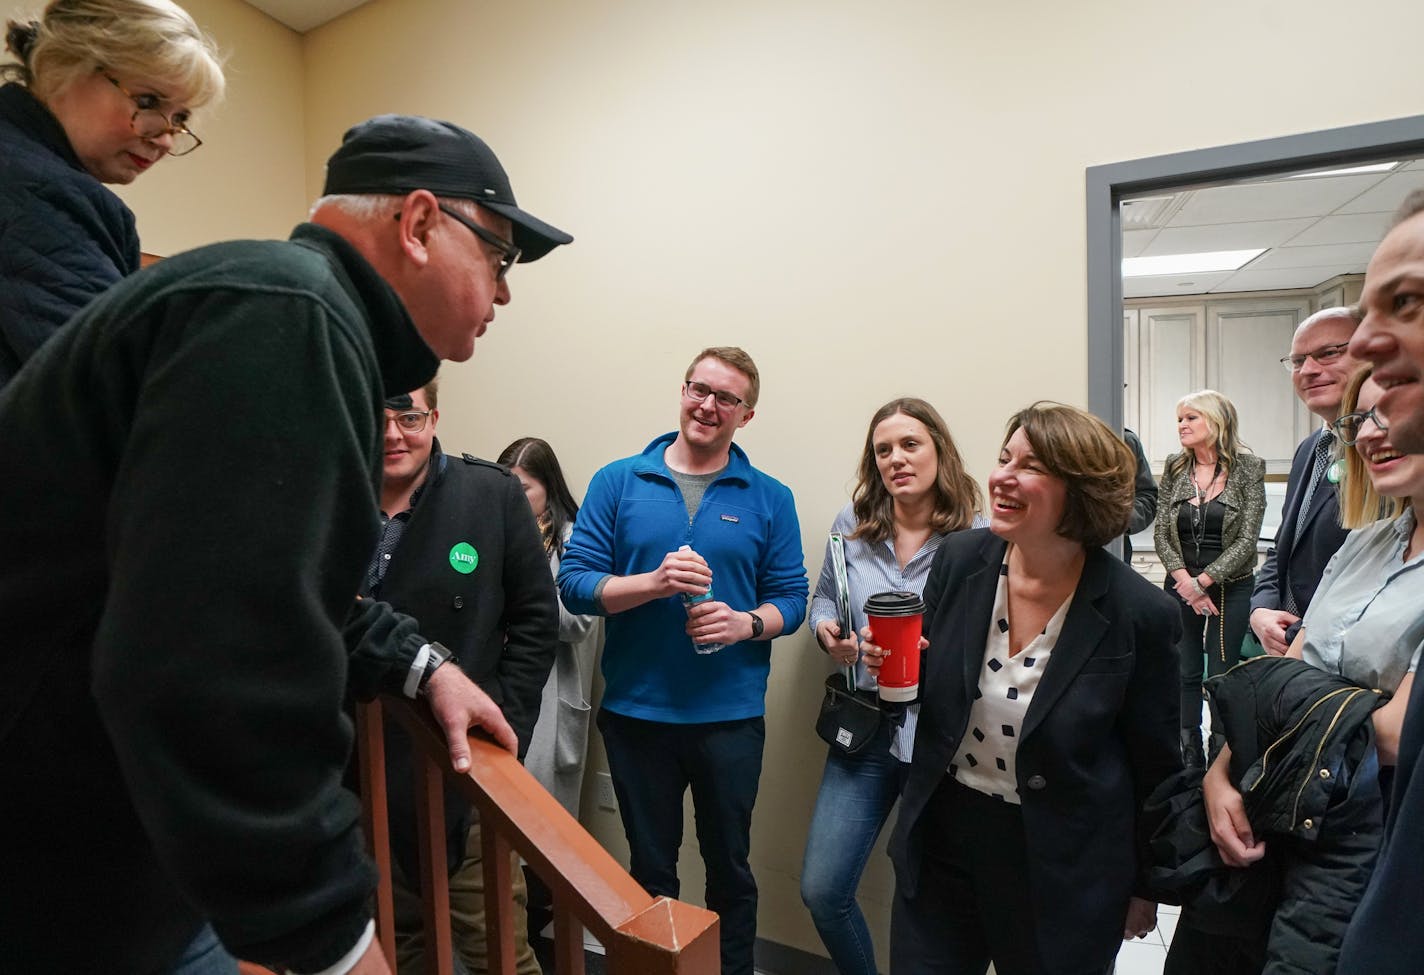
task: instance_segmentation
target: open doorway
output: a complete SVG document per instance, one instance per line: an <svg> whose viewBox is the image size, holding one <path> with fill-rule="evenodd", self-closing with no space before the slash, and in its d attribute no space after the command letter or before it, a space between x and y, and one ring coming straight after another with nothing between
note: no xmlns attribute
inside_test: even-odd
<svg viewBox="0 0 1424 975"><path fill-rule="evenodd" d="M1273 538L1294 446L1310 431L1314 420L1295 399L1289 376L1275 361L1287 350L1295 325L1318 308L1352 304L1358 297L1362 272L1394 209L1410 190L1424 184L1424 115L1405 119L1095 167L1087 170L1089 406L1110 424L1138 431L1155 472L1176 448L1174 404L1182 394L1205 387L1219 389L1238 405L1245 440L1268 462L1268 512L1261 536ZM1123 260L1239 251L1218 269L1187 271L1169 266L1139 268L1153 273L1124 277ZM1153 551L1149 537L1134 539L1134 553Z"/></svg>

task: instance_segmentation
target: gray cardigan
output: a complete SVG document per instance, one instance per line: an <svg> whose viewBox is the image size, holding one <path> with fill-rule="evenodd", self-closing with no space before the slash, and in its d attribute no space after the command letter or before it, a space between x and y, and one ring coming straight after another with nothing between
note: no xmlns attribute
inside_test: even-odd
<svg viewBox="0 0 1424 975"><path fill-rule="evenodd" d="M1264 515L1265 501L1264 482L1265 462L1253 454L1240 454L1228 471L1226 485L1218 498L1226 508L1223 530L1223 552L1203 570L1216 582L1232 581L1252 575L1256 563L1257 542ZM1165 475L1159 487L1159 500L1154 529L1154 540L1157 553L1168 575L1185 566L1177 525L1178 504L1196 494L1188 465L1170 483ZM1168 458L1164 471L1171 468L1178 453Z"/></svg>

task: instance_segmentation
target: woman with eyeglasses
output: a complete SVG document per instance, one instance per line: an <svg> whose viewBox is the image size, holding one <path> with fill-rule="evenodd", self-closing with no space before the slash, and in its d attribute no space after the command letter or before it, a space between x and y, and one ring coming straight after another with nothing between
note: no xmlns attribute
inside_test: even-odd
<svg viewBox="0 0 1424 975"><path fill-rule="evenodd" d="M1167 458L1160 486L1154 536L1157 553L1166 573L1165 588L1178 596L1184 634L1178 646L1181 680L1181 746L1186 766L1200 768L1204 763L1201 723L1203 658L1207 677L1223 673L1239 661L1242 641L1248 628L1258 539L1265 509L1264 463L1240 441L1236 408L1225 396L1213 390L1202 390L1183 397L1175 408L1182 451ZM1213 757L1223 740L1214 722L1212 738Z"/></svg>
<svg viewBox="0 0 1424 975"><path fill-rule="evenodd" d="M1269 869L1284 892L1254 936L1225 937L1209 925L1198 925L1194 907L1184 907L1165 972L1191 973L1249 961L1253 970L1334 971L1344 930L1373 865L1376 852L1368 830L1379 823L1379 810L1397 754L1404 716L1424 642L1424 618L1419 611L1424 565L1424 530L1413 501L1424 496L1424 456L1396 451L1373 409L1383 390L1371 379L1369 366L1354 372L1345 386L1341 417L1333 424L1341 454L1335 463L1342 526L1352 530L1331 560L1287 654L1366 689L1384 689L1389 700L1372 712L1374 748L1380 770L1378 791L1373 786L1373 763L1361 759L1353 774L1370 788L1351 787L1337 765L1329 826L1339 830L1346 821L1360 823L1362 853L1338 863L1318 851L1305 855L1306 869L1333 871L1312 889L1294 877L1303 847L1283 838ZM1251 828L1242 795L1231 779L1232 748L1227 742L1201 782L1210 832L1222 860L1232 867L1249 867L1271 852ZM1330 890L1338 903L1326 903L1311 891ZM1335 766L1340 756L1328 755L1316 763Z"/></svg>
<svg viewBox="0 0 1424 975"><path fill-rule="evenodd" d="M184 10L167 0L53 0L37 21L8 21L4 45L17 61L0 67L0 189L0 355L0 387L9 382L31 355L82 306L122 277L139 269L140 251L133 213L102 183L128 184L166 155L185 155L201 143L188 127L192 111L221 97L225 81L215 46Z"/></svg>
<svg viewBox="0 0 1424 975"><path fill-rule="evenodd" d="M889 401L873 415L867 433L851 502L837 516L830 530L843 536L850 609L856 630L867 625L863 607L868 596L885 591L922 592L935 554L949 533L984 525L980 488L968 473L946 423L928 402L913 397ZM854 755L829 747L805 849L800 891L833 964L842 975L875 975L877 967L869 928L857 901L857 889L876 840L899 795L902 770L910 760L918 706L913 706L903 725L897 727L884 717L874 737ZM818 644L841 668L855 668L857 689L872 699L878 686L860 658L861 643L856 632L842 633L838 617L833 563L829 547L808 615Z"/></svg>

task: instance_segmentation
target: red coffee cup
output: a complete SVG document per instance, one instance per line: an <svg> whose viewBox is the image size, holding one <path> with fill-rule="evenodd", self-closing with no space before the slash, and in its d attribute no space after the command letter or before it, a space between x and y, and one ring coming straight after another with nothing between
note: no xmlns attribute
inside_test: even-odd
<svg viewBox="0 0 1424 975"><path fill-rule="evenodd" d="M888 701L901 702L914 700L918 695L920 664L919 642L922 634L924 606L921 597L911 592L886 592L872 595L867 600L864 607L871 632L871 642L890 651L884 661L878 677L880 699Z"/></svg>

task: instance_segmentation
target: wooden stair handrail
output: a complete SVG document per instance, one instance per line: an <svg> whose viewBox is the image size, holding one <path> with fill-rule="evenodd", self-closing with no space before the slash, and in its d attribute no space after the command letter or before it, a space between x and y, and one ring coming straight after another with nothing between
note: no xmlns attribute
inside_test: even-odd
<svg viewBox="0 0 1424 975"><path fill-rule="evenodd" d="M442 789L447 779L478 809L481 821L490 973L514 973L510 850L524 858L552 891L555 905L555 948L558 975L583 975L582 927L587 927L604 946L611 975L716 975L720 970L719 921L716 914L685 902L648 895L611 855L557 802L511 754L480 734L470 735L471 767L467 774L454 773L443 733L426 709L401 698L386 696L357 706L357 736L363 797L363 826L381 877L377 895L377 935L395 972L389 837L385 789L383 721L386 711L406 729L414 745L420 840L422 900L426 908L426 969L441 974L449 972L451 950ZM270 975L267 969L242 961L241 975Z"/></svg>

